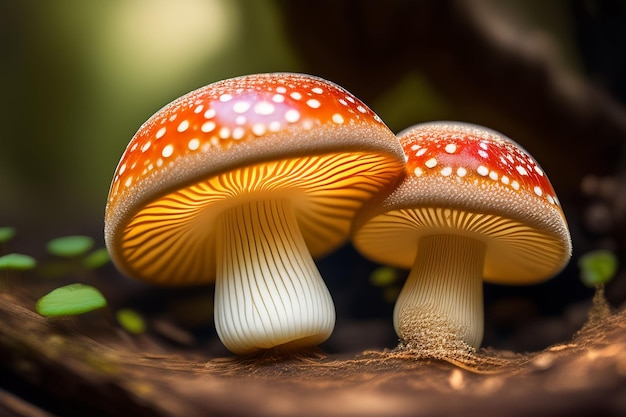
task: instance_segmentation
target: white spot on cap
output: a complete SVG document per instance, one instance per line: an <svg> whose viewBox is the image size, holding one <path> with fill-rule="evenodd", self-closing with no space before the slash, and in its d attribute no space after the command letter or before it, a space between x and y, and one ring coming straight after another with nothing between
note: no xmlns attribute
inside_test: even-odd
<svg viewBox="0 0 626 417"><path fill-rule="evenodd" d="M178 125L177 130L177 131L182 133L183 132L187 130L189 128L190 124L188 120L184 120Z"/></svg>
<svg viewBox="0 0 626 417"><path fill-rule="evenodd" d="M240 115L236 117L235 122L238 125L242 125L246 124L247 120L247 119L244 115Z"/></svg>
<svg viewBox="0 0 626 417"><path fill-rule="evenodd" d="M414 174L417 176L421 176L423 174L423 170L419 167L416 167L414 170Z"/></svg>
<svg viewBox="0 0 626 417"><path fill-rule="evenodd" d="M276 103L280 103L284 102L285 98L284 95L280 94L276 94L272 97L272 101Z"/></svg>
<svg viewBox="0 0 626 417"><path fill-rule="evenodd" d="M200 104L201 105L196 106L194 110L194 113L199 114L204 109L204 105Z"/></svg>
<svg viewBox="0 0 626 417"><path fill-rule="evenodd" d="M535 186L534 189L535 194L539 196L542 196L543 195L543 191L541 187L537 186Z"/></svg>
<svg viewBox="0 0 626 417"><path fill-rule="evenodd" d="M134 177L130 176L126 179L125 184L125 186L128 187L132 184L133 178Z"/></svg>
<svg viewBox="0 0 626 417"><path fill-rule="evenodd" d="M479 145L483 150L487 150L488 148L488 147L487 143L483 142L480 142Z"/></svg>
<svg viewBox="0 0 626 417"><path fill-rule="evenodd" d="M208 133L214 130L216 126L215 122L211 121L206 121L201 127L201 131L207 133Z"/></svg>
<svg viewBox="0 0 626 417"><path fill-rule="evenodd" d="M232 133L232 137L235 139L240 139L244 137L245 133L245 132L244 128L240 127L236 127L233 131Z"/></svg>
<svg viewBox="0 0 626 417"><path fill-rule="evenodd" d="M454 154L456 152L457 148L456 144L452 143L450 143L445 146L445 151L450 154Z"/></svg>
<svg viewBox="0 0 626 417"><path fill-rule="evenodd" d="M292 109L291 109L286 112L284 117L287 122L293 123L297 122L300 118L300 114L298 110Z"/></svg>
<svg viewBox="0 0 626 417"><path fill-rule="evenodd" d="M227 127L223 127L219 130L218 135L219 137L223 139L227 139L230 135L231 133L229 128Z"/></svg>
<svg viewBox="0 0 626 417"><path fill-rule="evenodd" d="M141 152L145 152L144 153L151 147L151 142L149 141L145 143L141 148Z"/></svg>
<svg viewBox="0 0 626 417"><path fill-rule="evenodd" d="M281 123L278 121L274 121L270 123L268 127L271 132L277 132L279 131L281 127Z"/></svg>
<svg viewBox="0 0 626 417"><path fill-rule="evenodd" d="M543 176L544 176L544 173L539 166L535 165L534 169L537 173L538 175Z"/></svg>
<svg viewBox="0 0 626 417"><path fill-rule="evenodd" d="M463 177L467 174L467 170L463 167L459 167L456 172L459 177Z"/></svg>
<svg viewBox="0 0 626 417"><path fill-rule="evenodd" d="M240 102L236 102L233 106L233 111L240 114L246 112L250 107L250 103L249 103L245 101L238 101Z"/></svg>
<svg viewBox="0 0 626 417"><path fill-rule="evenodd" d="M492 171L489 172L489 176L492 180L497 181L499 177L498 173L497 172L492 170Z"/></svg>
<svg viewBox="0 0 626 417"><path fill-rule="evenodd" d="M511 182L511 186L514 188L512 189L519 190L520 186L520 184L516 181L515 180Z"/></svg>
<svg viewBox="0 0 626 417"><path fill-rule="evenodd" d="M441 170L441 174L446 177L451 175L453 171L454 170L450 167L445 167Z"/></svg>
<svg viewBox="0 0 626 417"><path fill-rule="evenodd" d="M332 117L333 122L337 124L342 124L344 123L344 119L342 115L337 113L334 113Z"/></svg>
<svg viewBox="0 0 626 417"><path fill-rule="evenodd" d="M360 105L358 107L357 105L357 110L362 113L366 113L367 112L366 108Z"/></svg>
<svg viewBox="0 0 626 417"><path fill-rule="evenodd" d="M263 115L270 115L273 113L275 109L274 105L266 101L261 101L254 106L254 110L256 114Z"/></svg>
<svg viewBox="0 0 626 417"><path fill-rule="evenodd" d="M312 92L317 94L321 94L323 93L323 89L319 87L315 87L311 89Z"/></svg>
<svg viewBox="0 0 626 417"><path fill-rule="evenodd" d="M345 106L349 105L348 104L344 99L338 99L339 103Z"/></svg>
<svg viewBox="0 0 626 417"><path fill-rule="evenodd" d="M423 155L427 152L427 148L421 148L423 149L419 149L416 153L416 157L417 156L419 157Z"/></svg>
<svg viewBox="0 0 626 417"><path fill-rule="evenodd" d="M519 165L518 165L514 168L521 174L519 175L528 176L528 174L527 170L523 167Z"/></svg>
<svg viewBox="0 0 626 417"><path fill-rule="evenodd" d="M211 118L215 117L216 113L215 109L211 108L207 109L209 110L206 110L203 116L207 119L211 119Z"/></svg>
<svg viewBox="0 0 626 417"><path fill-rule="evenodd" d="M261 136L265 133L267 129L265 125L261 123L255 123L252 127L252 132L257 136Z"/></svg>
<svg viewBox="0 0 626 417"><path fill-rule="evenodd" d="M501 178L501 182L506 185L508 185L510 182L510 180L508 176L504 175Z"/></svg>
<svg viewBox="0 0 626 417"><path fill-rule="evenodd" d="M219 99L222 102L227 102L233 99L232 95L225 93L220 96Z"/></svg>
<svg viewBox="0 0 626 417"><path fill-rule="evenodd" d="M355 102L354 98L353 98L350 96L345 96L345 97L347 100L348 101L354 104Z"/></svg>
<svg viewBox="0 0 626 417"><path fill-rule="evenodd" d="M478 150L478 154L483 158L488 158L488 153L485 151L481 149L482 150Z"/></svg>
<svg viewBox="0 0 626 417"><path fill-rule="evenodd" d="M282 86L279 86L276 88L276 92L283 94L284 94L288 91L287 90L286 88Z"/></svg>
<svg viewBox="0 0 626 417"><path fill-rule="evenodd" d="M426 167L431 168L435 167L437 164L437 160L434 158L429 158L424 164Z"/></svg>
<svg viewBox="0 0 626 417"><path fill-rule="evenodd" d="M168 158L168 157L172 156L172 155L174 151L174 147L170 144L167 144L163 149L161 153L164 158Z"/></svg>
<svg viewBox="0 0 626 417"><path fill-rule="evenodd" d="M125 172L127 164L125 163L120 167L119 171L119 175L121 175Z"/></svg>
<svg viewBox="0 0 626 417"><path fill-rule="evenodd" d="M477 169L477 173L482 176L487 176L489 173L489 169L486 167L482 165L480 165Z"/></svg>
<svg viewBox="0 0 626 417"><path fill-rule="evenodd" d="M188 143L188 148L191 150L197 150L199 147L200 143L199 139L195 138L192 138Z"/></svg>
<svg viewBox="0 0 626 417"><path fill-rule="evenodd" d="M299 100L302 99L302 95L298 92L292 92L291 94L290 92L290 97L295 100Z"/></svg>
<svg viewBox="0 0 626 417"><path fill-rule="evenodd" d="M165 134L167 129L165 128L167 127L161 127L157 132L155 136L157 140L158 139L162 138Z"/></svg>
<svg viewBox="0 0 626 417"><path fill-rule="evenodd" d="M306 104L311 108L316 109L320 107L321 105L320 101L319 101L316 99L310 99L306 101Z"/></svg>

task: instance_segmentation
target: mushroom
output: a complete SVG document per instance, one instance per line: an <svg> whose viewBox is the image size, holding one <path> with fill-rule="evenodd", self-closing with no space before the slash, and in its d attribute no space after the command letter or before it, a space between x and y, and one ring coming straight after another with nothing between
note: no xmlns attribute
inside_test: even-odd
<svg viewBox="0 0 626 417"><path fill-rule="evenodd" d="M294 348L319 344L331 334L335 320L334 304L312 258L327 255L347 240L354 212L370 199L391 191L403 173L404 155L396 137L374 112L350 93L327 80L303 74L275 73L244 76L217 82L184 95L158 111L137 131L120 159L111 184L105 216L105 242L115 265L126 275L152 283L175 286L215 283L215 322L218 335L227 348L238 355L275 347Z"/></svg>
<svg viewBox="0 0 626 417"><path fill-rule="evenodd" d="M404 180L382 203L365 207L355 220L354 246L365 256L374 261L411 270L396 302L394 312L394 326L403 346L423 351L426 356L442 357L453 351L471 352L480 346L483 336L483 314L482 281L513 285L538 283L558 273L567 263L571 255L571 241L565 217L554 190L544 172L535 160L515 142L497 132L475 125L451 122L435 122L416 125L399 133L398 137L408 158Z"/></svg>

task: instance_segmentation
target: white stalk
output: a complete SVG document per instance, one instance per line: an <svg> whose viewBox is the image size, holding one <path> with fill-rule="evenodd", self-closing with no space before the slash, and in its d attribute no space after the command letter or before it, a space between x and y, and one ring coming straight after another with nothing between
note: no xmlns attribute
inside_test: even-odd
<svg viewBox="0 0 626 417"><path fill-rule="evenodd" d="M418 245L418 252L413 267L396 303L394 313L394 327L404 346L422 350L431 356L444 356L454 350L472 350L480 346L483 336L483 303L482 278L486 246L478 240L463 236L451 235L432 235L421 238Z"/></svg>
<svg viewBox="0 0 626 417"><path fill-rule="evenodd" d="M224 345L234 353L243 354L279 346L293 348L316 345L327 339L334 328L335 312L331 296L312 259L301 234L291 204L285 200L268 200L242 204L223 213L218 220L217 245L217 272L215 296L215 320L217 332Z"/></svg>

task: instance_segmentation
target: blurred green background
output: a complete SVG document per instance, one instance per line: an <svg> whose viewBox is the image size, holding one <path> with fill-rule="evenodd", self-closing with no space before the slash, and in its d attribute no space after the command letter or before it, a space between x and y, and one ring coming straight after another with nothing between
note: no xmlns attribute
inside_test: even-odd
<svg viewBox="0 0 626 417"><path fill-rule="evenodd" d="M102 242L103 213L110 181L123 150L140 125L162 106L187 92L218 80L251 73L288 71L312 73L338 83L362 99L396 132L418 122L434 120L460 120L486 125L507 134L529 150L549 174L572 228L576 254L599 246L620 252L625 204L618 207L621 212L588 216L589 201L604 201L611 211L621 188L617 186L598 197L602 177L619 178L623 161L618 145L624 138L623 112L625 63L623 2L571 0L397 1L181 0L52 0L0 1L0 226L15 226L19 232L14 248L36 255L42 252L46 241L60 235L87 234ZM366 279L374 267L349 249L320 263L321 273L331 281L333 273L343 279L334 292L341 315L389 320L391 305ZM503 296L486 287L486 302L504 296L509 304L495 303L486 315L521 322L542 312L563 313L568 303L590 296L571 267L549 285L532 290L506 289ZM623 285L615 290L614 300L623 301L626 293ZM349 282L362 281L357 291L346 289ZM530 304L513 293L535 298ZM558 302L546 301L558 293Z"/></svg>

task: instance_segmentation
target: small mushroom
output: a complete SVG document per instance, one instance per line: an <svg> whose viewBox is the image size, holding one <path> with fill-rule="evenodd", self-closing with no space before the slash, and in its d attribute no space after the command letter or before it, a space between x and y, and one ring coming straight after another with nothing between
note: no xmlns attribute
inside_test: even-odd
<svg viewBox="0 0 626 417"><path fill-rule="evenodd" d="M124 274L144 281L171 286L195 285L215 282L215 319L218 335L229 350L240 355L274 347L293 348L318 344L330 336L336 319L332 299L312 259L328 254L347 240L354 212L370 199L391 191L403 173L404 155L396 137L374 112L346 90L321 78L300 74L276 73L245 76L214 83L192 92L168 104L149 119L132 138L117 167L111 186L105 216L105 239L113 261Z"/></svg>
<svg viewBox="0 0 626 417"><path fill-rule="evenodd" d="M450 122L434 122L414 126L398 134L407 158L405 180L380 204L364 208L355 221L354 246L365 256L374 261L410 269L410 273L396 303L394 313L394 328L405 346L421 349L432 356L444 356L446 351L458 349L472 351L480 346L483 336L483 314L482 281L516 285L537 283L558 273L567 263L571 255L571 240L563 212L554 190L545 173L533 158L515 142L497 132L475 125Z"/></svg>

